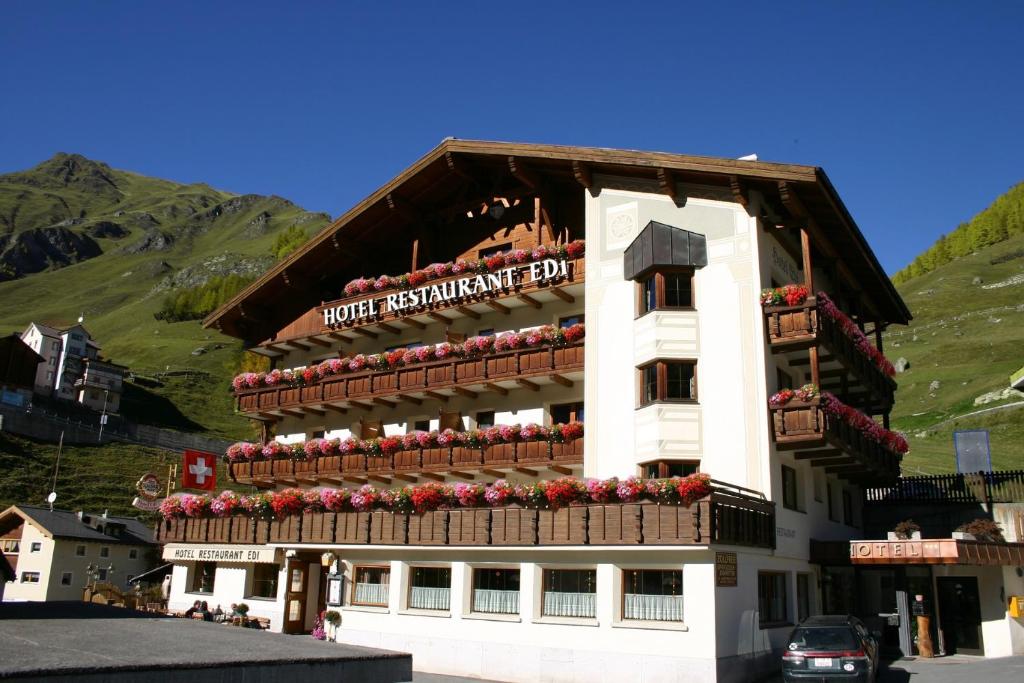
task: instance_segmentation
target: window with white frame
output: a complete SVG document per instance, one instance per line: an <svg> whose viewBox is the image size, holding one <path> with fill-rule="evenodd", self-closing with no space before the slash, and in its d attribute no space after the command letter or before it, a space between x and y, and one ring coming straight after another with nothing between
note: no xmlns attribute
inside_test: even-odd
<svg viewBox="0 0 1024 683"><path fill-rule="evenodd" d="M762 627L788 623L788 613L787 574L779 572L758 572L758 595L759 619Z"/></svg>
<svg viewBox="0 0 1024 683"><path fill-rule="evenodd" d="M21 583L39 583L40 579L40 572L30 572L26 571L21 573Z"/></svg>
<svg viewBox="0 0 1024 683"><path fill-rule="evenodd" d="M277 564L263 563L258 563L253 566L251 588L249 597L272 599L276 597L278 588L278 579L281 567Z"/></svg>
<svg viewBox="0 0 1024 683"><path fill-rule="evenodd" d="M517 568L473 568L473 577L472 611L479 613L508 614L519 614L520 570Z"/></svg>
<svg viewBox="0 0 1024 683"><path fill-rule="evenodd" d="M355 566L354 571L354 577L351 605L387 607L388 603L390 580L390 568L386 566Z"/></svg>
<svg viewBox="0 0 1024 683"><path fill-rule="evenodd" d="M450 607L451 579L451 569L447 567L433 567L415 566L410 568L410 578L408 604L409 609L418 609L447 611Z"/></svg>
<svg viewBox="0 0 1024 683"><path fill-rule="evenodd" d="M671 621L683 622L683 591L681 570L631 569L623 570L623 591L622 618L626 620Z"/></svg>
<svg viewBox="0 0 1024 683"><path fill-rule="evenodd" d="M596 617L596 569L543 569L542 616L592 618Z"/></svg>

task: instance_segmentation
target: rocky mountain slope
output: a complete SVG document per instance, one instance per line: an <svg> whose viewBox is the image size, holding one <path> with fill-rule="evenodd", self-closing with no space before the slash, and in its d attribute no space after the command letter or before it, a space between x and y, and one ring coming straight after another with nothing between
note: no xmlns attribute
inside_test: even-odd
<svg viewBox="0 0 1024 683"><path fill-rule="evenodd" d="M20 331L31 320L69 323L84 315L85 325L102 346L104 354L149 379L132 390L144 420L147 392L172 401L193 424L227 437L247 436L248 424L235 416L225 387L238 366L241 349L237 341L203 329L194 321L167 323L153 319L168 294L205 283L212 277L233 274L253 278L274 262L270 252L276 236L296 226L309 237L329 221L328 215L309 212L278 196L236 195L201 184L183 184L118 170L77 154L59 154L29 170L0 176L0 332ZM148 401L155 412L160 401Z"/></svg>

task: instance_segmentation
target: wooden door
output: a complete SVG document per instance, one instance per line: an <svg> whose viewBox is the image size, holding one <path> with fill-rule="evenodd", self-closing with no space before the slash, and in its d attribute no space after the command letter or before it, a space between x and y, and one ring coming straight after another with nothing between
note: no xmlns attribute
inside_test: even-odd
<svg viewBox="0 0 1024 683"><path fill-rule="evenodd" d="M305 631L305 620L307 601L308 570L309 566L308 562L294 559L288 561L287 587L285 604L284 633L301 633Z"/></svg>
<svg viewBox="0 0 1024 683"><path fill-rule="evenodd" d="M939 618L946 654L984 655L981 627L981 609L977 577L963 577L938 577L936 580L939 604Z"/></svg>

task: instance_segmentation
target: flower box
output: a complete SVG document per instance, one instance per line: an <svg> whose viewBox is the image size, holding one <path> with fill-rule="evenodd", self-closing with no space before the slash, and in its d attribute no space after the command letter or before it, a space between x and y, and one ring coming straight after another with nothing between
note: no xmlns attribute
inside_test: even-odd
<svg viewBox="0 0 1024 683"><path fill-rule="evenodd" d="M298 387L283 387L279 390L278 399L278 404L283 405L296 404L300 402L301 398L301 389Z"/></svg>
<svg viewBox="0 0 1024 683"><path fill-rule="evenodd" d="M252 393L237 396L237 407L240 412L256 412L259 408L259 401L260 395L257 393Z"/></svg>
<svg viewBox="0 0 1024 683"><path fill-rule="evenodd" d="M162 543L183 542L186 536L186 524L187 520L183 518L176 518L169 520L163 520L160 524L160 530L158 535Z"/></svg>
<svg viewBox="0 0 1024 683"><path fill-rule="evenodd" d="M538 511L534 509L527 509L515 507L491 509L491 545L535 545L537 541L537 525Z"/></svg>
<svg viewBox="0 0 1024 683"><path fill-rule="evenodd" d="M269 479L273 477L274 465L275 461L269 460L259 460L251 463L251 475L253 479Z"/></svg>
<svg viewBox="0 0 1024 683"><path fill-rule="evenodd" d="M323 387L319 384L313 384L315 385L301 387L300 394L301 400L303 403L314 402L318 402L322 399Z"/></svg>
<svg viewBox="0 0 1024 683"><path fill-rule="evenodd" d="M262 410L271 410L277 408L280 402L279 399L279 391L276 389L269 389L258 394L259 400L259 408Z"/></svg>
<svg viewBox="0 0 1024 683"><path fill-rule="evenodd" d="M486 358L486 375L488 379L493 379L513 376L518 374L517 354L509 354L490 356Z"/></svg>
<svg viewBox="0 0 1024 683"><path fill-rule="evenodd" d="M347 398L346 381L344 378L338 379L325 380L322 385L323 387L323 399L327 401L334 400L338 400Z"/></svg>
<svg viewBox="0 0 1024 683"><path fill-rule="evenodd" d="M395 393L398 389L398 377L396 373L391 371L372 375L372 389L374 394L389 393Z"/></svg>
<svg viewBox="0 0 1024 683"><path fill-rule="evenodd" d="M582 367L584 363L584 344L577 344L572 346L553 348L553 363L555 369L559 369L571 367Z"/></svg>
<svg viewBox="0 0 1024 683"><path fill-rule="evenodd" d="M791 441L806 441L821 437L825 424L823 411L817 398L812 402L792 401L781 407L773 409L773 423L777 443L782 444Z"/></svg>
<svg viewBox="0 0 1024 683"><path fill-rule="evenodd" d="M335 543L342 544L365 544L369 542L369 532L370 512L343 512L336 513L335 528Z"/></svg>
<svg viewBox="0 0 1024 683"><path fill-rule="evenodd" d="M365 397L372 393L372 380L370 375L359 377L353 377L348 379L347 394L349 398Z"/></svg>
<svg viewBox="0 0 1024 683"><path fill-rule="evenodd" d="M561 508L557 510L539 510L537 519L538 543L542 545L579 545L587 543L588 506L582 505Z"/></svg>
<svg viewBox="0 0 1024 683"><path fill-rule="evenodd" d="M228 472L230 480L243 484L247 484L251 482L252 476L252 462L234 462L228 464Z"/></svg>
<svg viewBox="0 0 1024 683"><path fill-rule="evenodd" d="M301 533L301 542L306 543L321 543L328 544L334 542L334 529L337 513L329 512L307 512L302 514Z"/></svg>
<svg viewBox="0 0 1024 683"><path fill-rule="evenodd" d="M456 382L461 383L479 381L486 379L486 368L484 360L480 358L462 360L455 362Z"/></svg>
<svg viewBox="0 0 1024 683"><path fill-rule="evenodd" d="M817 315L813 299L809 299L802 305L797 307L785 306L769 306L764 309L767 325L766 325L770 342L774 344L785 342L810 340L814 335L817 329Z"/></svg>
<svg viewBox="0 0 1024 683"><path fill-rule="evenodd" d="M395 470L415 470L421 468L420 459L420 448L413 450L405 450L396 452L393 457L394 467Z"/></svg>
<svg viewBox="0 0 1024 683"><path fill-rule="evenodd" d="M370 512L370 543L384 545L406 545L409 520L409 515L402 513L394 513L383 511Z"/></svg>
<svg viewBox="0 0 1024 683"><path fill-rule="evenodd" d="M386 472L392 470L392 455L367 455L365 468L367 472Z"/></svg>
<svg viewBox="0 0 1024 683"><path fill-rule="evenodd" d="M508 444L496 444L488 446L484 449L483 456L483 464L488 465L507 464L516 462L516 443Z"/></svg>
<svg viewBox="0 0 1024 683"><path fill-rule="evenodd" d="M551 348L542 348L538 349L530 349L519 352L519 370L520 374L548 371L552 370L553 366L553 357Z"/></svg>
<svg viewBox="0 0 1024 683"><path fill-rule="evenodd" d="M408 545L445 545L448 541L449 512L445 510L438 510L424 513L411 515L408 520Z"/></svg>
<svg viewBox="0 0 1024 683"><path fill-rule="evenodd" d="M680 505L660 504L641 504L643 543L648 544L688 544L699 543L701 539L700 528L694 517L699 517L699 506L684 507Z"/></svg>
<svg viewBox="0 0 1024 683"><path fill-rule="evenodd" d="M360 454L347 454L339 457L341 457L341 471L344 473L364 473L366 470L366 462L367 456Z"/></svg>
<svg viewBox="0 0 1024 683"><path fill-rule="evenodd" d="M278 459L272 461L272 473L275 478L291 478L294 473L294 469L295 461L288 459Z"/></svg>
<svg viewBox="0 0 1024 683"><path fill-rule="evenodd" d="M398 370L398 382L400 390L422 389L426 384L426 369L423 367L413 367Z"/></svg>
<svg viewBox="0 0 1024 683"><path fill-rule="evenodd" d="M535 463L550 461L550 444L546 441L531 441L516 444L516 461L520 463Z"/></svg>
<svg viewBox="0 0 1024 683"><path fill-rule="evenodd" d="M295 479L304 483L312 484L316 482L319 462L320 458L316 458L309 460L304 460L294 461L294 473Z"/></svg>
<svg viewBox="0 0 1024 683"><path fill-rule="evenodd" d="M301 515L288 515L281 519L275 519L270 522L269 535L269 543L296 543L300 541Z"/></svg>
<svg viewBox="0 0 1024 683"><path fill-rule="evenodd" d="M453 365L449 362L441 364L427 367L426 378L427 386L436 388L447 386L453 383L454 379Z"/></svg>
<svg viewBox="0 0 1024 683"><path fill-rule="evenodd" d="M341 470L342 460L341 456L325 456L317 459L317 466L318 480L322 481L325 479L333 479L337 480L341 475Z"/></svg>
<svg viewBox="0 0 1024 683"><path fill-rule="evenodd" d="M590 506L588 524L588 543L595 545L614 545L637 544L642 542L641 506L636 504L610 504Z"/></svg>
<svg viewBox="0 0 1024 683"><path fill-rule="evenodd" d="M219 517L209 519L206 542L211 543L229 543L231 540L231 527L232 517Z"/></svg>
<svg viewBox="0 0 1024 683"><path fill-rule="evenodd" d="M454 446L451 452L451 461L453 466L464 465L481 465L483 456L482 450L478 448L472 448L461 446Z"/></svg>
<svg viewBox="0 0 1024 683"><path fill-rule="evenodd" d="M451 451L450 447L439 447L435 448L428 448L422 449L422 467L426 468L431 467L431 468L446 467L450 465L450 455Z"/></svg>
<svg viewBox="0 0 1024 683"><path fill-rule="evenodd" d="M477 509L457 509L449 511L448 534L448 545L486 545L490 543L491 518L491 510L486 508Z"/></svg>
<svg viewBox="0 0 1024 683"><path fill-rule="evenodd" d="M584 440L582 438L564 443L551 443L551 459L555 461L581 461L583 457L583 448Z"/></svg>
<svg viewBox="0 0 1024 683"><path fill-rule="evenodd" d="M229 542L234 543L251 544L255 542L256 526L256 520L244 515L236 515L231 518L231 522L229 534Z"/></svg>

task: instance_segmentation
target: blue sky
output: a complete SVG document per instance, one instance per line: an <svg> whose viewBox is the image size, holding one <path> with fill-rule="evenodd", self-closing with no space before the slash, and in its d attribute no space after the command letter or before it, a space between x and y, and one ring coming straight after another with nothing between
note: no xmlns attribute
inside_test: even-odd
<svg viewBox="0 0 1024 683"><path fill-rule="evenodd" d="M1024 177L1022 57L1019 48L1024 5L1013 2L604 3L489 3L49 2L4 2L0 24L0 173L29 167L59 151L78 152L120 168L181 181L203 181L233 192L279 193L309 209L338 215L447 136L642 149L733 157L756 152L762 159L824 166L890 273Z"/></svg>

